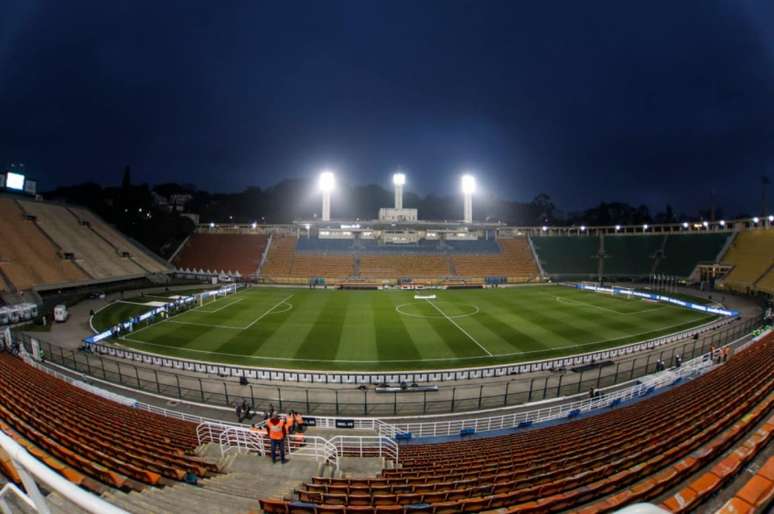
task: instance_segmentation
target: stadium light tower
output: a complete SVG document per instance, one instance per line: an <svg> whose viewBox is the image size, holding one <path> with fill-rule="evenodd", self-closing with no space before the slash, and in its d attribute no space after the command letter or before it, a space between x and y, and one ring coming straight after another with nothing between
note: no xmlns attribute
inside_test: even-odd
<svg viewBox="0 0 774 514"><path fill-rule="evenodd" d="M398 210L403 208L403 186L405 185L406 177L404 173L397 172L393 175L393 179L395 199L395 203L394 207Z"/></svg>
<svg viewBox="0 0 774 514"><path fill-rule="evenodd" d="M325 171L321 172L319 179L319 187L322 193L322 221L330 221L331 199L331 193L335 184L334 174L330 171Z"/></svg>
<svg viewBox="0 0 774 514"><path fill-rule="evenodd" d="M461 179L461 184L464 197L464 222L469 224L472 223L472 195L474 194L476 187L476 182L475 177L469 174L464 174Z"/></svg>

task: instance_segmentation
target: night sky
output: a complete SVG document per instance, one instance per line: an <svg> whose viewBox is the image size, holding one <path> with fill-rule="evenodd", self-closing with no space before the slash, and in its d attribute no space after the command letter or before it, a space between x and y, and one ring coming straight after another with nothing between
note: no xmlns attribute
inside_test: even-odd
<svg viewBox="0 0 774 514"><path fill-rule="evenodd" d="M662 209L667 202L685 213L708 207L711 190L729 215L760 210L760 176L774 177L774 2L768 0L497 2L422 1L192 2L0 0L0 164L22 161L43 190L84 181L118 184L123 166L130 163L135 181L192 183L211 191L238 191L249 185L269 186L284 178L310 176L329 165L349 182L389 184L390 174L400 165L408 175L408 189L422 194L455 192L460 172L473 169L485 190L520 202L546 191L563 209L578 209L605 200L621 200Z"/></svg>

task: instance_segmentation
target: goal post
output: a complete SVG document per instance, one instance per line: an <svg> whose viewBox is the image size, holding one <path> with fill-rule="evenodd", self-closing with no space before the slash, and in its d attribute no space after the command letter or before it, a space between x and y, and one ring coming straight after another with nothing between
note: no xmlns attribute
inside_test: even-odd
<svg viewBox="0 0 774 514"><path fill-rule="evenodd" d="M203 306L206 304L214 302L223 297L235 294L237 291L237 284L231 284L215 290L206 291L199 293L198 298L198 302L199 306Z"/></svg>

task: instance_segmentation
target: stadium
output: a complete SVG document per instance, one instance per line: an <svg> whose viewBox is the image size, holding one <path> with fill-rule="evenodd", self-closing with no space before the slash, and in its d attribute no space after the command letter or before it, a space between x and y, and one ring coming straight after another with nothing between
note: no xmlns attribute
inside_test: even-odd
<svg viewBox="0 0 774 514"><path fill-rule="evenodd" d="M771 36L770 8L678 4L639 11L632 4L549 7L508 2L328 3L196 5L180 4L72 5L12 3L0 7L3 121L0 169L0 513L5 514L328 514L765 513L774 510L774 217L767 194L774 132L770 49L757 51Z"/></svg>
<svg viewBox="0 0 774 514"><path fill-rule="evenodd" d="M686 511L708 504L725 483L748 480L737 476L744 463L764 459L771 431L770 306L766 301L774 291L774 222L770 217L645 226L520 227L473 221L474 176L462 178L463 220L423 221L416 209L402 208L405 173L393 176L394 206L380 208L378 220L332 220L330 192L336 179L326 171L319 177L322 217L286 225L202 223L164 260L113 227L87 208L43 200L31 190L36 182L7 173L1 203L0 233L8 243L2 259L4 344L2 363L4 439L22 454L7 453L2 468L9 482L30 491L28 460L45 464L77 491L47 495L52 512L110 508L122 512L164 512L179 504L194 512L275 512L380 511L474 512L505 509L509 512L606 511L652 499L670 511ZM287 480L264 479L270 440L265 428L273 412L300 412L305 429L282 440L290 457ZM735 505L764 506L768 497L744 496L765 484L772 460L728 501ZM612 440L590 436L608 422L620 436L655 440L617 456ZM553 439L561 450L550 456L528 456ZM465 469L455 465L471 446L488 458L468 456ZM33 415L35 403L56 417ZM110 503L91 508L94 493ZM675 407L685 421L675 425ZM235 422L232 410L245 408Z"/></svg>

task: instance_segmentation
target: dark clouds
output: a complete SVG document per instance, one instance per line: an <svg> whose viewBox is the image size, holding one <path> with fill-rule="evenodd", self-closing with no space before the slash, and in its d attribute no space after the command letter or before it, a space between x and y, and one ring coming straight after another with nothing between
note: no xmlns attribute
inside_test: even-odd
<svg viewBox="0 0 774 514"><path fill-rule="evenodd" d="M91 179L115 184L125 163L131 163L138 179L156 182L174 179L217 190L236 190L248 185L269 185L284 177L310 174L323 165L335 166L351 182L387 182L390 171L400 164L409 171L410 190L450 192L454 175L466 168L477 170L486 189L521 200L545 190L568 208L583 207L603 199L647 202L660 209L668 201L684 211L706 206L712 188L729 212L758 209L757 177L774 171L774 11L768 1L622 2L396 2L219 2L216 9L211 2L4 2L0 7L0 162L24 161L45 187Z"/></svg>

